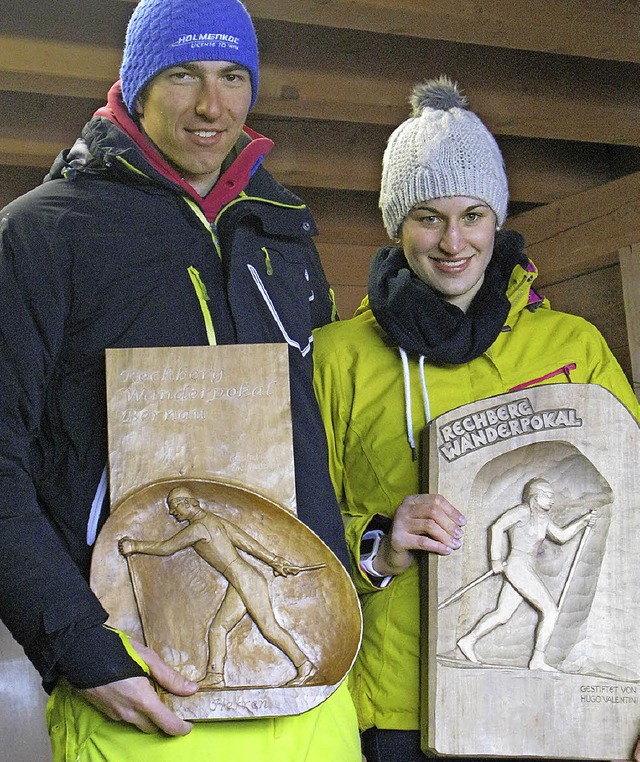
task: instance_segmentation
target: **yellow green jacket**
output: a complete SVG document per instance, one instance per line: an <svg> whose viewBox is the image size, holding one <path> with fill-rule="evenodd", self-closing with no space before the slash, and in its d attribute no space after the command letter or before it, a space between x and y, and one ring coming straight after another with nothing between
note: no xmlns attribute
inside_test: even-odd
<svg viewBox="0 0 640 762"><path fill-rule="evenodd" d="M419 606L417 564L382 589L376 588L359 569L360 537L375 514L391 517L405 496L419 491L418 461L413 460L409 434L417 441L428 420L458 406L525 386L547 383L595 383L609 389L640 420L640 407L625 376L598 330L584 319L552 310L546 300L534 310L527 308L531 284L537 273L515 266L506 291L511 307L504 329L485 353L464 365L423 365L428 401L424 402L417 357L409 357L410 416L406 416L403 368L398 347L393 344L376 321L365 299L357 317L321 328L314 333L315 386L327 433L331 474L344 517L354 579L361 597L364 620L364 635L361 649L350 679L361 728L415 729L419 727L418 668L419 640Z"/></svg>

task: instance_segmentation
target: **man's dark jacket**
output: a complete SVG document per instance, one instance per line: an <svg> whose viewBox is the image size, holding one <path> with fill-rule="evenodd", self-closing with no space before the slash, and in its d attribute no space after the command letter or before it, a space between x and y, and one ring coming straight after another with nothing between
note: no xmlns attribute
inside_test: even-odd
<svg viewBox="0 0 640 762"><path fill-rule="evenodd" d="M186 190L144 156L135 143L107 116L95 116L84 129L82 141L59 157L45 183L7 206L0 217L0 614L50 688L61 674L78 687L90 687L141 674L114 633L102 626L107 616L87 584L92 551L86 535L93 504L99 527L108 513L107 502L95 498L107 460L104 348L208 345L204 316L188 270L195 267L205 285L217 344L288 342L289 353L298 516L346 562L342 524L327 468L326 440L312 388L311 329L332 320L334 304L311 237L316 231L311 215L299 199L277 183L252 155L243 194L233 184L243 153L217 183L229 198L209 224L185 200ZM258 136L242 137L249 155Z"/></svg>

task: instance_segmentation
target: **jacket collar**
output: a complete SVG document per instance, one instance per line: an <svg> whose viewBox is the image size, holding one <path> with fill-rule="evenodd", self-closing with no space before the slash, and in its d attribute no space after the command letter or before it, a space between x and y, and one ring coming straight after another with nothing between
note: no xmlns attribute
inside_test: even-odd
<svg viewBox="0 0 640 762"><path fill-rule="evenodd" d="M214 220L221 208L244 190L253 174L274 146L271 140L245 126L241 138L236 147L236 155L223 165L223 172L211 191L204 197L200 196L195 189L184 180L177 171L150 142L130 115L123 102L120 82L118 81L109 90L107 104L95 112L94 119L106 119L118 128L129 140L124 147L127 153L126 160L146 175L150 175L149 168L198 204L210 222ZM136 147L137 153L130 151L131 143ZM116 151L122 155L125 151Z"/></svg>

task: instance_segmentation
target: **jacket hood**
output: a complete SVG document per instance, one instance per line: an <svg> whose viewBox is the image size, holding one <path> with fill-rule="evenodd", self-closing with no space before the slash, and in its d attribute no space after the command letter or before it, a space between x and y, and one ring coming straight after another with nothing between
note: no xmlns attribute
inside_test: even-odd
<svg viewBox="0 0 640 762"><path fill-rule="evenodd" d="M212 221L223 206L238 195L246 186L254 173L274 146L271 140L245 126L236 147L223 163L220 177L211 191L203 198L183 178L146 137L127 110L122 98L121 86L119 80L110 88L106 105L99 108L83 129L82 135L71 148L60 152L44 181L61 178L73 180L78 172L107 176L112 172L125 173L129 181L146 183L167 188L193 199L203 210L208 220Z"/></svg>

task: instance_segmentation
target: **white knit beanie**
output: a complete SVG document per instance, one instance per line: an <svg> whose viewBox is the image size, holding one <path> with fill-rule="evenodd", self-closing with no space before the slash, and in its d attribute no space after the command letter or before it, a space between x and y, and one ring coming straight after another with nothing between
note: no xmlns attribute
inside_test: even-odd
<svg viewBox="0 0 640 762"><path fill-rule="evenodd" d="M508 189L503 158L494 138L476 114L467 109L467 100L448 77L442 76L437 79L415 85L411 97L412 115L391 134L383 158L383 167L379 205L382 211L383 221L390 238L396 238L403 220L416 204L438 198L457 196L477 198L486 203L496 214L498 226L502 226L507 215Z"/></svg>

